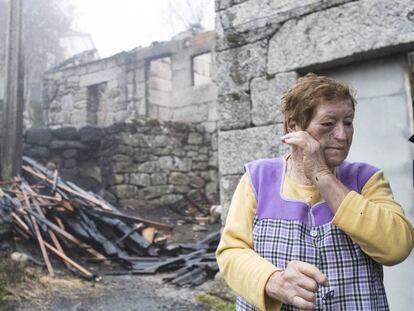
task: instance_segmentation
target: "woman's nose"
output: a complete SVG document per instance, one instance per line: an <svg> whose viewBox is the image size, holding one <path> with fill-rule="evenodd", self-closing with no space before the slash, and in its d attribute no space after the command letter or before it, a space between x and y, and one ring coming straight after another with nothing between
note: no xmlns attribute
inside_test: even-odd
<svg viewBox="0 0 414 311"><path fill-rule="evenodd" d="M342 124L337 124L337 125L334 129L334 137L338 140L346 140L347 135L345 126Z"/></svg>

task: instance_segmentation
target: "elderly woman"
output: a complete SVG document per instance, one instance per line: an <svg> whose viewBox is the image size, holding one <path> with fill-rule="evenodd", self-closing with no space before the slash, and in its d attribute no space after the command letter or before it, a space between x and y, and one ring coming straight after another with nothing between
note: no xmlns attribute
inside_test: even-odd
<svg viewBox="0 0 414 311"><path fill-rule="evenodd" d="M401 262L409 255L414 243L413 229L400 206L394 199L389 184L382 171L368 164L344 162L352 143L355 100L347 86L327 77L309 74L299 80L282 98L285 134L280 140L292 147L292 152L284 157L258 160L248 163L233 197L217 254L220 271L228 283L240 296L237 301L237 310L313 310L389 310L383 283L383 265L394 265Z"/></svg>

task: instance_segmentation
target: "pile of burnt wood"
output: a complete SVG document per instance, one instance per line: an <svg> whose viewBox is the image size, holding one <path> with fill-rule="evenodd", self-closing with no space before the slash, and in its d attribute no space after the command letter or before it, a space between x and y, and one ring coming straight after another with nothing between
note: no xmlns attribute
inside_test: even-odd
<svg viewBox="0 0 414 311"><path fill-rule="evenodd" d="M165 237L157 233L167 232L173 228L165 224L126 215L94 193L85 191L74 184L59 177L57 171L52 172L28 157L23 157L22 174L11 180L2 182L0 190L0 209L11 216L14 231L24 238L33 240L39 246L44 262L50 275L55 275L49 256L52 254L63 261L67 268L86 279L94 279L98 276L79 262L96 261L102 264L99 274L153 274L159 272L173 272L163 280L178 285L199 285L218 271L214 253L221 233L215 232L197 243L177 244L168 244Z"/></svg>

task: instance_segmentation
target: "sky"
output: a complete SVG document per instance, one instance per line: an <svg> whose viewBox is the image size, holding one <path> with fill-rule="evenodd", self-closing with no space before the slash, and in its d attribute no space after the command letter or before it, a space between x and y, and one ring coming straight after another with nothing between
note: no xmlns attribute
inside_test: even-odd
<svg viewBox="0 0 414 311"><path fill-rule="evenodd" d="M122 51L127 51L139 46L147 46L156 41L165 41L170 39L172 35L184 30L185 26L182 20L191 20L191 12L196 12L198 8L202 8L204 13L203 23L206 29L214 29L214 0L68 0L74 6L77 18L74 29L84 32L90 33L101 57L107 57Z"/></svg>

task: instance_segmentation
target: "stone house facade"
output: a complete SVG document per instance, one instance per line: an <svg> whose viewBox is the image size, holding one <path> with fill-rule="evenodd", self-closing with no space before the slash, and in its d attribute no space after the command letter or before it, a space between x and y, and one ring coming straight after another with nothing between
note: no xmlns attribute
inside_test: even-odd
<svg viewBox="0 0 414 311"><path fill-rule="evenodd" d="M243 164L254 159L281 155L289 150L278 139L283 134L282 117L278 112L281 96L297 78L309 72L325 74L349 83L357 90L357 101L354 144L349 157L350 161L361 161L370 163L383 169L390 180L396 197L403 206L409 218L414 221L413 151L408 140L413 130L413 111L411 87L413 73L412 56L414 49L414 2L405 0L384 1L370 0L336 0L328 1L316 0L304 1L216 0L216 56L219 120L219 169L221 176L221 203L227 208L239 179L243 173ZM385 281L391 310L407 310L411 308L414 273L414 257L412 254L403 264L385 270Z"/></svg>
<svg viewBox="0 0 414 311"><path fill-rule="evenodd" d="M48 71L44 76L43 122L44 126L51 127L95 125L100 126L107 126L117 122L138 117L147 117L165 121L187 122L202 126L212 134L216 129L217 120L216 97L216 87L212 80L213 70L215 32L207 32L196 34L185 32L166 42L155 42L150 46L116 54L110 57L75 65L71 63L56 67Z"/></svg>

